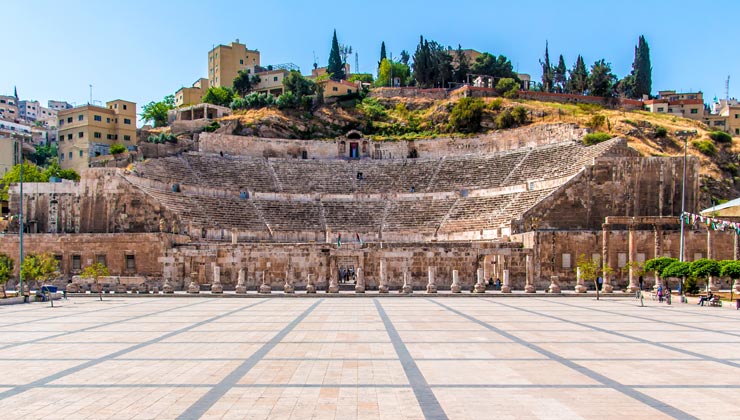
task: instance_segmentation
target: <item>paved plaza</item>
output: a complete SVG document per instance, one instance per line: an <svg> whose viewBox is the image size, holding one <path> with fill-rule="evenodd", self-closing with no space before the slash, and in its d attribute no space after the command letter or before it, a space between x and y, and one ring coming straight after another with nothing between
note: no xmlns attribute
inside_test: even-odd
<svg viewBox="0 0 740 420"><path fill-rule="evenodd" d="M723 308L705 308L687 304L662 305L649 301L644 308L631 298L495 297L443 298L410 297L362 298L347 297L222 299L203 297L181 298L108 298L102 302L91 296L58 302L53 309L42 303L0 307L0 418L95 419L198 419L382 419L645 418L740 418L740 312Z"/></svg>

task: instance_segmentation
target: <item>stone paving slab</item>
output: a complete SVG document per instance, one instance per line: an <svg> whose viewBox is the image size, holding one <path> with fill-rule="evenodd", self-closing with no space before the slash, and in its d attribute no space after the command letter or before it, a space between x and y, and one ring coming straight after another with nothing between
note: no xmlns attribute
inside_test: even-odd
<svg viewBox="0 0 740 420"><path fill-rule="evenodd" d="M644 307L627 296L563 298L537 295L527 299L509 299L492 296L449 299L426 297L299 299L214 299L202 295L179 300L157 297L136 300L109 294L102 303L95 296L74 297L51 308L37 304L0 307L0 419L188 419L195 418L242 419L574 419L740 418L740 312L685 304L664 305L647 300Z"/></svg>

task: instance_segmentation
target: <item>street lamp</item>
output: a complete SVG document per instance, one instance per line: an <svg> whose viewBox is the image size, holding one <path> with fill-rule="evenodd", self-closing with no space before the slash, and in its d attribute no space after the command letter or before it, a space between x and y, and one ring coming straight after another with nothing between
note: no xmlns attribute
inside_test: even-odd
<svg viewBox="0 0 740 420"><path fill-rule="evenodd" d="M24 136L14 133L12 137L20 140L20 145L19 149L20 157L20 176L19 213L19 253L20 257L19 274L19 296L24 296L23 289L23 283L22 266L24 261L23 240L24 227L23 216L23 173L24 167L23 142Z"/></svg>
<svg viewBox="0 0 740 420"><path fill-rule="evenodd" d="M687 164L687 148L689 136L694 135L698 132L695 131L680 130L675 132L675 135L684 139L683 175L682 182L681 210L680 219L680 250L679 261L684 263L685 243L685 230L683 217L685 212L685 192L686 186ZM681 284L681 299L683 302L684 290L684 286L682 281Z"/></svg>

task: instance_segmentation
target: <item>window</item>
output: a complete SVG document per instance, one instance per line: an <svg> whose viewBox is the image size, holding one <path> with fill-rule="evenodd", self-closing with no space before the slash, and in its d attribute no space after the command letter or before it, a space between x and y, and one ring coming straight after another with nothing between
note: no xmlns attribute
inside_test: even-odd
<svg viewBox="0 0 740 420"><path fill-rule="evenodd" d="M83 121L84 116L81 114L79 115L78 116L78 121Z"/></svg>
<svg viewBox="0 0 740 420"><path fill-rule="evenodd" d="M106 123L110 123L111 121L111 120L108 116L106 119Z"/></svg>
<svg viewBox="0 0 740 420"><path fill-rule="evenodd" d="M694 108L696 109L691 109L690 113L693 114L698 114L698 109Z"/></svg>
<svg viewBox="0 0 740 420"><path fill-rule="evenodd" d="M278 76L275 76L274 79L275 82L279 81L278 80Z"/></svg>
<svg viewBox="0 0 740 420"><path fill-rule="evenodd" d="M67 119L67 123L71 123L73 122L73 118L72 117L68 117Z"/></svg>
<svg viewBox="0 0 740 420"><path fill-rule="evenodd" d="M124 135L124 141L129 141L131 140L131 136L129 135Z"/></svg>
<svg viewBox="0 0 740 420"><path fill-rule="evenodd" d="M72 258L72 262L71 266L72 270L80 270L81 268L81 256L79 255L73 255Z"/></svg>
<svg viewBox="0 0 740 420"><path fill-rule="evenodd" d="M125 104L121 105L123 106L123 110L126 110L127 109L127 105Z"/></svg>
<svg viewBox="0 0 740 420"><path fill-rule="evenodd" d="M64 121L65 120L61 119L59 121L59 126L63 126L64 125Z"/></svg>
<svg viewBox="0 0 740 420"><path fill-rule="evenodd" d="M664 112L665 108L663 107L658 107L657 110L657 112Z"/></svg>
<svg viewBox="0 0 740 420"><path fill-rule="evenodd" d="M127 118L124 119L124 124L131 124L131 120Z"/></svg>
<svg viewBox="0 0 740 420"><path fill-rule="evenodd" d="M735 119L739 119L740 118L740 114L735 114L734 117Z"/></svg>
<svg viewBox="0 0 740 420"><path fill-rule="evenodd" d="M94 132L94 138L102 138L102 134L99 132Z"/></svg>
<svg viewBox="0 0 740 420"><path fill-rule="evenodd" d="M78 131L78 138L83 138L84 136L84 132L80 131L79 133Z"/></svg>
<svg viewBox="0 0 740 420"><path fill-rule="evenodd" d="M99 115L94 115L94 121L102 121L102 117Z"/></svg>
<svg viewBox="0 0 740 420"><path fill-rule="evenodd" d="M335 85L333 88L332 86L332 91L336 92L337 90L338 92L338 89Z"/></svg>
<svg viewBox="0 0 740 420"><path fill-rule="evenodd" d="M740 128L736 128L735 130L735 134L738 135L740 135Z"/></svg>
<svg viewBox="0 0 740 420"><path fill-rule="evenodd" d="M64 154L62 154L64 153L60 154L60 161L64 161Z"/></svg>
<svg viewBox="0 0 740 420"><path fill-rule="evenodd" d="M103 265L107 266L106 259L106 255L96 255L96 262Z"/></svg>
<svg viewBox="0 0 740 420"><path fill-rule="evenodd" d="M112 134L107 134L106 138L109 140L112 140L113 137Z"/></svg>
<svg viewBox="0 0 740 420"><path fill-rule="evenodd" d="M70 161L73 157L73 155L71 151L68 153L68 158Z"/></svg>
<svg viewBox="0 0 740 420"><path fill-rule="evenodd" d="M242 59L240 59L240 65L243 65L244 64L244 60Z"/></svg>
<svg viewBox="0 0 740 420"><path fill-rule="evenodd" d="M81 150L79 152L79 156L82 157L83 157L84 152Z"/></svg>
<svg viewBox="0 0 740 420"><path fill-rule="evenodd" d="M131 271L135 270L135 256L133 255L126 255L125 258L125 266L127 271Z"/></svg>
<svg viewBox="0 0 740 420"><path fill-rule="evenodd" d="M562 268L571 268L571 254L567 253L563 253L565 254L562 254Z"/></svg>

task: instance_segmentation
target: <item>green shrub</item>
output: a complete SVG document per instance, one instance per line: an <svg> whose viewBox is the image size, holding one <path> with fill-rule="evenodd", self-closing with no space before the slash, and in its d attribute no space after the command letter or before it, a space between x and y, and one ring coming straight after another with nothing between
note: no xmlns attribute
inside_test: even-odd
<svg viewBox="0 0 740 420"><path fill-rule="evenodd" d="M724 166L724 169L728 172L733 176L736 176L738 173L738 166L734 163L729 163Z"/></svg>
<svg viewBox="0 0 740 420"><path fill-rule="evenodd" d="M298 103L298 98L291 92L289 91L282 94L277 98L276 103L277 107L280 109L292 108L296 108L299 104Z"/></svg>
<svg viewBox="0 0 740 420"><path fill-rule="evenodd" d="M655 136L658 138L663 138L667 136L667 130L666 128L661 126L657 126L655 129Z"/></svg>
<svg viewBox="0 0 740 420"><path fill-rule="evenodd" d="M121 144L117 143L114 143L110 146L109 150L111 154L116 155L117 155L126 151L127 150L125 146Z"/></svg>
<svg viewBox="0 0 740 420"><path fill-rule="evenodd" d="M511 114L515 121L516 125L521 125L525 124L528 120L528 113L527 109L522 106L517 106L512 109Z"/></svg>
<svg viewBox="0 0 740 420"><path fill-rule="evenodd" d="M370 97L366 97L357 107L361 111L369 118L373 120L381 119L387 117L387 111L385 107L375 98Z"/></svg>
<svg viewBox="0 0 740 420"><path fill-rule="evenodd" d="M501 78L496 85L496 89L499 94L507 98L516 98L518 94L519 85L514 79L510 78Z"/></svg>
<svg viewBox="0 0 740 420"><path fill-rule="evenodd" d="M595 130L600 128L603 127L606 122L606 118L605 116L600 114L595 114L597 115L593 115L590 119L585 125L590 128Z"/></svg>
<svg viewBox="0 0 740 420"><path fill-rule="evenodd" d="M253 92L241 98L234 98L229 105L231 109L237 110L248 109L258 109L276 105L276 100L271 94Z"/></svg>
<svg viewBox="0 0 740 420"><path fill-rule="evenodd" d="M692 142L692 146L700 152L705 155L710 156L715 156L717 152L717 148L711 141L707 140L697 140Z"/></svg>
<svg viewBox="0 0 740 420"><path fill-rule="evenodd" d="M488 108L494 111L498 111L502 109L503 103L503 99L499 98L496 98L488 104Z"/></svg>
<svg viewBox="0 0 740 420"><path fill-rule="evenodd" d="M594 132L596 133L591 133L584 136L582 140L584 144L588 146L597 144L610 139L613 137L609 133L599 132Z"/></svg>
<svg viewBox="0 0 740 420"><path fill-rule="evenodd" d="M482 113L485 104L481 99L475 98L461 98L454 106L450 114L449 123L453 131L468 133L472 133L478 131L480 128Z"/></svg>
<svg viewBox="0 0 740 420"><path fill-rule="evenodd" d="M515 124L515 120L510 110L506 109L497 116L495 120L496 127L499 129L506 129L510 128Z"/></svg>
<svg viewBox="0 0 740 420"><path fill-rule="evenodd" d="M212 121L210 124L204 127L204 131L207 132L215 132L221 125L216 121Z"/></svg>
<svg viewBox="0 0 740 420"><path fill-rule="evenodd" d="M720 131L713 131L715 132L710 132L708 135L710 138L718 143L732 143L732 137L727 133Z"/></svg>
<svg viewBox="0 0 740 420"><path fill-rule="evenodd" d="M166 142L171 143L177 143L177 138L175 135L168 133L161 133L158 135L150 135L147 139L147 143L162 144Z"/></svg>
<svg viewBox="0 0 740 420"><path fill-rule="evenodd" d="M578 109L587 113L594 113L603 110L603 106L597 104L579 103L577 105Z"/></svg>
<svg viewBox="0 0 740 420"><path fill-rule="evenodd" d="M626 124L637 127L639 125L634 121L629 119L625 119L622 121Z"/></svg>

